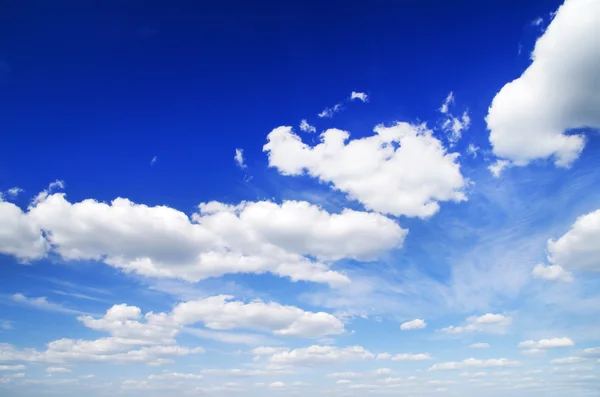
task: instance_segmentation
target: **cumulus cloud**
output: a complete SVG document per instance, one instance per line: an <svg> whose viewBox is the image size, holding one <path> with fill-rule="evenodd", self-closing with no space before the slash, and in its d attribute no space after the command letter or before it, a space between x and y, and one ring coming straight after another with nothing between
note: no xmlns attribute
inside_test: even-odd
<svg viewBox="0 0 600 397"><path fill-rule="evenodd" d="M574 342L569 338L565 337L560 337L562 338L542 339L537 341L533 340L529 340L525 341L519 343L518 348L536 349L543 349L554 348L569 347L574 346Z"/></svg>
<svg viewBox="0 0 600 397"><path fill-rule="evenodd" d="M548 242L549 261L554 265L569 270L587 272L599 272L600 270L600 237L600 210L596 210L578 218L567 233L557 240L551 239Z"/></svg>
<svg viewBox="0 0 600 397"><path fill-rule="evenodd" d="M162 206L149 207L120 197L107 204L90 199L74 203L67 201L65 195L56 193L45 197L24 212L12 204L0 202L0 252L11 254L25 260L44 257L50 250L65 260L90 260L99 261L129 273L136 273L147 276L177 278L194 281L231 273L271 273L297 281L302 280L340 285L349 282L346 276L330 269L331 263L340 259L371 260L377 258L383 251L401 247L407 231L383 215L346 209L339 213L329 213L315 205L300 201L288 201L278 204L269 201L249 202L232 205L215 202L202 203L191 217L170 207Z"/></svg>
<svg viewBox="0 0 600 397"><path fill-rule="evenodd" d="M458 202L466 200L465 190L467 183L460 172L460 167L457 161L458 153L447 153L441 142L427 128L406 123L398 123L388 127L381 125L374 128L375 135L359 139L349 140L349 133L336 129L330 129L321 134L321 143L313 147L303 143L300 137L294 133L291 127L282 126L270 131L262 151L268 152L269 165L285 175L301 175L305 173L325 183L329 183L337 190L347 193L350 198L358 200L368 209L388 214L414 216L425 218L435 214L439 209L439 201L451 201Z"/></svg>
<svg viewBox="0 0 600 397"><path fill-rule="evenodd" d="M405 330L420 329L426 328L426 322L422 319L415 319L410 321L402 323L400 327L401 330Z"/></svg>
<svg viewBox="0 0 600 397"><path fill-rule="evenodd" d="M180 303L172 310L171 316L177 324L193 324L201 321L204 326L213 329L221 330L238 328L255 329L272 331L274 335L286 336L317 337L344 333L344 325L339 319L330 314L322 312L308 312L293 306L284 306L274 302L265 302L257 300L245 304L239 301L231 301L232 297L220 295L199 301Z"/></svg>
<svg viewBox="0 0 600 397"><path fill-rule="evenodd" d="M374 358L373 354L361 346L351 346L343 348L332 346L326 346L314 345L309 347L283 351L273 354L269 359L272 364L287 366L308 366L324 364L337 364Z"/></svg>
<svg viewBox="0 0 600 397"><path fill-rule="evenodd" d="M561 266L557 265L551 265L547 266L543 264L539 264L535 266L532 272L533 277L538 278L555 281L573 282L573 278L571 273L564 270Z"/></svg>
<svg viewBox="0 0 600 397"><path fill-rule="evenodd" d="M465 325L459 326L450 326L442 329L442 332L451 333L478 332L503 333L512 322L512 318L499 314L495 314L489 313L481 316L472 316L467 318Z"/></svg>
<svg viewBox="0 0 600 397"><path fill-rule="evenodd" d="M584 135L569 132L583 127L600 128L600 98L597 94L600 88L600 48L597 44L597 27L600 23L600 3L592 0L567 0L559 9L543 35L538 39L532 54L532 63L519 78L505 85L497 94L493 100L486 119L494 154L516 166L523 166L534 160L553 157L556 166L568 166L578 158L585 145Z"/></svg>
<svg viewBox="0 0 600 397"><path fill-rule="evenodd" d="M444 362L435 364L429 368L429 371L449 370L459 370L471 368L492 368L513 366L518 365L518 362L504 358L496 359L492 359L482 360L473 358L469 358L459 362Z"/></svg>
<svg viewBox="0 0 600 397"><path fill-rule="evenodd" d="M368 96L366 93L362 92L360 92L352 91L351 94L350 99L353 100L357 99L363 102L368 102Z"/></svg>
<svg viewBox="0 0 600 397"><path fill-rule="evenodd" d="M306 119L302 119L300 124L299 127L301 131L305 132L314 133L316 132L316 128L308 123Z"/></svg>
<svg viewBox="0 0 600 397"><path fill-rule="evenodd" d="M470 345L470 348L483 349L488 348L491 346L487 343L475 343Z"/></svg>

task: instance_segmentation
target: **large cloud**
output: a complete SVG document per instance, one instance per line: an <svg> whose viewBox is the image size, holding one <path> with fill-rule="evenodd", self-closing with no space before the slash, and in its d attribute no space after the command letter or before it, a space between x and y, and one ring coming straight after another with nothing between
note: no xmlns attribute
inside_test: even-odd
<svg viewBox="0 0 600 397"><path fill-rule="evenodd" d="M538 40L532 55L533 62L520 77L504 86L493 99L486 121L490 132L490 141L497 156L510 161L514 165L527 165L531 160L553 157L557 166L568 166L579 157L585 143L584 135L568 134L569 130L585 127L600 128L600 122L600 48L598 37L598 27L600 23L600 2L593 0L568 0L559 9L546 31Z"/></svg>
<svg viewBox="0 0 600 397"><path fill-rule="evenodd" d="M0 226L0 252L8 253L25 260L43 257L50 248L65 260L97 260L126 271L148 276L180 278L191 281L233 273L260 273L269 272L296 280L304 280L338 285L348 282L347 277L329 269L331 262L344 258L362 260L376 258L381 251L401 247L407 232L392 220L379 214L355 211L347 209L338 214L329 213L307 202L289 201L278 204L269 201L245 202L235 206L214 202L200 204L198 212L190 216L167 206L148 207L119 197L108 204L89 199L71 204L63 194L42 195L25 213L10 203L0 203L0 225L8 225L20 232L11 234Z"/></svg>
<svg viewBox="0 0 600 397"><path fill-rule="evenodd" d="M549 259L554 265L566 269L577 271L592 271L596 272L600 271L600 209L579 217L574 223L569 231L557 240L552 239L548 241L548 247Z"/></svg>
<svg viewBox="0 0 600 397"><path fill-rule="evenodd" d="M269 165L285 175L301 175L305 173L325 183L331 183L334 188L346 193L352 198L358 200L368 209L388 214L427 217L437 213L440 201L466 201L464 190L467 183L461 174L456 153L448 154L440 141L433 136L431 131L424 127L401 122L389 127L380 125L374 128L375 135L359 139L349 140L349 133L336 129L330 129L321 134L321 143L313 147L302 142L300 137L293 132L292 127L281 126L271 131L263 148L268 153Z"/></svg>

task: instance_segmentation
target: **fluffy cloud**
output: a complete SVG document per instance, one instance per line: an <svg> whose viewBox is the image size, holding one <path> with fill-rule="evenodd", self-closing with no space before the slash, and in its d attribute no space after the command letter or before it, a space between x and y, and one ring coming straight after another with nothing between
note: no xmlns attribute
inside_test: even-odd
<svg viewBox="0 0 600 397"><path fill-rule="evenodd" d="M234 159L236 163L239 167L243 169L247 167L244 161L243 149L236 148L235 151Z"/></svg>
<svg viewBox="0 0 600 397"><path fill-rule="evenodd" d="M419 361L432 359L430 355L426 353L422 354L417 354L404 353L400 354L397 354L391 358L393 362L394 361Z"/></svg>
<svg viewBox="0 0 600 397"><path fill-rule="evenodd" d="M568 166L580 155L585 143L584 135L568 134L569 130L585 127L600 128L600 99L597 82L600 77L600 48L597 44L597 28L600 24L600 3L593 0L568 0L559 9L543 35L537 40L532 56L532 63L520 77L504 86L493 99L486 121L490 132L490 141L497 156L510 161L513 165L522 166L533 160L553 157L557 166Z"/></svg>
<svg viewBox="0 0 600 397"><path fill-rule="evenodd" d="M487 343L474 343L469 346L470 348L483 349L488 348L491 346Z"/></svg>
<svg viewBox="0 0 600 397"><path fill-rule="evenodd" d="M470 358L460 362L448 362L438 363L429 368L429 371L448 370L458 370L470 368L491 368L513 366L518 364L518 362L507 359L506 358L482 360L473 358Z"/></svg>
<svg viewBox="0 0 600 397"><path fill-rule="evenodd" d="M96 260L126 271L148 276L179 278L192 281L234 273L261 273L268 272L296 280L304 280L339 285L349 282L348 277L329 269L330 262L346 258L361 260L376 258L381 251L401 247L407 232L394 221L379 214L348 210L334 215L306 202L288 201L278 204L269 201L245 202L235 206L215 202L203 203L190 219L187 215L172 208L163 206L150 207L121 198L114 199L110 204L89 200L73 203L68 202L63 194L44 194L24 213L12 204L0 202L0 251L14 255L24 260L43 257L51 248L65 260Z"/></svg>
<svg viewBox="0 0 600 397"><path fill-rule="evenodd" d="M363 92L358 92L352 91L351 94L350 99L353 100L357 99L363 102L368 102L368 94L367 94Z"/></svg>
<svg viewBox="0 0 600 397"><path fill-rule="evenodd" d="M420 329L426 328L426 322L422 319L415 319L410 321L402 323L400 327L401 330L405 330Z"/></svg>
<svg viewBox="0 0 600 397"><path fill-rule="evenodd" d="M555 281L572 282L573 278L570 272L565 271L561 266L557 265L551 265L547 266L542 264L537 264L531 274L536 278L538 278Z"/></svg>
<svg viewBox="0 0 600 397"><path fill-rule="evenodd" d="M578 218L567 233L557 240L550 239L548 242L549 261L562 268L577 271L591 271L596 272L600 271L600 237L600 209Z"/></svg>
<svg viewBox="0 0 600 397"><path fill-rule="evenodd" d="M246 304L238 301L231 301L232 297L221 295L198 301L187 302L178 304L172 311L171 315L177 324L191 324L203 321L205 327L220 330L238 328L260 329L272 331L276 335L289 336L316 337L344 333L344 325L339 319L330 314L322 312L307 312L292 306L284 306L274 302L267 303L257 300Z"/></svg>
<svg viewBox="0 0 600 397"><path fill-rule="evenodd" d="M519 343L518 348L536 349L545 349L552 348L569 347L574 346L574 342L569 338L565 337L560 337L562 338L542 339L538 341L529 340Z"/></svg>
<svg viewBox="0 0 600 397"><path fill-rule="evenodd" d="M440 141L433 136L432 132L424 127L403 123L398 123L389 127L381 125L375 127L373 136L348 141L350 133L336 129L330 129L321 134L321 143L313 147L303 143L300 137L294 133L291 127L281 126L270 132L262 151L268 152L269 166L277 168L283 175L301 175L305 173L325 183L331 183L334 188L348 194L350 198L358 200L368 209L388 214L427 217L437 213L440 201L466 201L464 190L467 183L460 172L460 168L457 162L458 153L448 154Z"/></svg>
<svg viewBox="0 0 600 397"><path fill-rule="evenodd" d="M32 219L22 212L20 208L11 203L5 202L0 199L0 253L14 256L25 262L45 256L49 248L49 244L43 236L42 232L38 226Z"/></svg>
<svg viewBox="0 0 600 397"><path fill-rule="evenodd" d="M450 326L442 329L443 332L450 333L479 332L501 333L505 331L507 327L511 324L512 320L511 318L500 314L493 314L489 313L481 316L472 316L467 318L465 326Z"/></svg>
<svg viewBox="0 0 600 397"><path fill-rule="evenodd" d="M320 364L337 364L347 362L375 358L372 353L360 346L351 346L343 348L332 346L324 346L314 345L309 347L283 351L273 354L269 359L272 364L287 366L308 366Z"/></svg>
<svg viewBox="0 0 600 397"><path fill-rule="evenodd" d="M305 132L314 133L316 132L316 128L308 123L306 119L302 119L300 124L299 127L301 131Z"/></svg>

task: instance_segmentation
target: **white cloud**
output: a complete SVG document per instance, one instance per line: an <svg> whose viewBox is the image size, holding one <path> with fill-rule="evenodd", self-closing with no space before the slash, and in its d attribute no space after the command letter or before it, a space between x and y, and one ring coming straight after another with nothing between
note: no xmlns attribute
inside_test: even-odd
<svg viewBox="0 0 600 397"><path fill-rule="evenodd" d="M318 117L323 118L329 118L333 117L333 115L341 110L342 106L341 104L337 104L330 108L326 108L321 112L318 115Z"/></svg>
<svg viewBox="0 0 600 397"><path fill-rule="evenodd" d="M316 128L308 123L306 119L302 119L299 127L301 131L305 132L314 133L316 132Z"/></svg>
<svg viewBox="0 0 600 397"><path fill-rule="evenodd" d="M448 140L453 145L461 139L463 131L465 131L469 129L471 122L470 116L469 116L467 111L463 112L462 116L458 117L454 116L450 110L450 106L455 100L453 92L450 92L439 110L445 117L442 126L443 130L449 133Z"/></svg>
<svg viewBox="0 0 600 397"><path fill-rule="evenodd" d="M537 41L532 56L533 62L520 77L504 86L493 100L486 119L494 152L497 156L510 161L513 165L522 166L533 160L553 157L557 166L568 166L578 158L585 145L584 135L568 134L569 130L585 127L600 128L600 99L597 82L600 75L600 48L597 44L597 27L600 23L600 2L588 0L567 0L559 9L543 35Z"/></svg>
<svg viewBox="0 0 600 397"><path fill-rule="evenodd" d="M470 368L492 368L512 366L518 365L518 362L504 358L496 359L492 359L482 360L473 358L469 358L459 362L448 362L438 363L429 368L429 371L448 370L456 370Z"/></svg>
<svg viewBox="0 0 600 397"><path fill-rule="evenodd" d="M50 374L63 373L72 373L72 370L69 369L64 367L51 366L51 367L46 368L46 373Z"/></svg>
<svg viewBox="0 0 600 397"><path fill-rule="evenodd" d="M402 323L400 327L401 330L405 330L420 329L426 328L426 322L422 319L415 319L410 321Z"/></svg>
<svg viewBox="0 0 600 397"><path fill-rule="evenodd" d="M519 343L518 348L536 349L543 349L554 348L569 347L574 346L574 342L570 338L564 337L559 337L561 338L543 339L537 341L531 340L524 341Z"/></svg>
<svg viewBox="0 0 600 397"><path fill-rule="evenodd" d="M327 375L327 377L332 378L340 378L353 379L362 377L365 374L354 372L338 372L334 373L331 373Z"/></svg>
<svg viewBox="0 0 600 397"><path fill-rule="evenodd" d="M148 377L148 380L198 380L203 379L203 376L199 374L187 373L183 373L166 371L161 374L153 374Z"/></svg>
<svg viewBox="0 0 600 397"><path fill-rule="evenodd" d="M27 368L23 365L0 365L0 371L18 371L26 369Z"/></svg>
<svg viewBox="0 0 600 397"><path fill-rule="evenodd" d="M473 158L477 158L478 150L479 152L480 148L474 144L472 143L468 145L467 150L467 154L469 154Z"/></svg>
<svg viewBox="0 0 600 397"><path fill-rule="evenodd" d="M490 313L480 316L472 316L467 318L465 326L450 326L442 329L442 332L451 333L478 332L503 333L512 322L512 318L499 314L495 314Z"/></svg>
<svg viewBox="0 0 600 397"><path fill-rule="evenodd" d="M549 362L552 364L571 364L583 362L587 359L583 357L574 356L570 356L572 357L566 357L562 358L554 359Z"/></svg>
<svg viewBox="0 0 600 397"><path fill-rule="evenodd" d="M22 212L20 208L11 203L5 202L0 200L0 253L14 256L24 262L39 258L44 257L49 248L49 243L45 240L39 227L32 219Z"/></svg>
<svg viewBox="0 0 600 397"><path fill-rule="evenodd" d="M394 361L419 361L432 359L430 355L426 353L417 354L405 353L400 353L402 354L397 354L392 357L391 360Z"/></svg>
<svg viewBox="0 0 600 397"><path fill-rule="evenodd" d="M186 214L166 206L149 207L119 197L108 204L89 199L75 203L68 202L63 194L53 194L44 198L25 213L10 203L0 203L0 251L25 259L42 258L50 249L64 260L97 260L130 273L156 277L182 278L191 282L232 273L271 273L297 281L302 280L341 285L349 281L346 276L329 269L331 262L342 259L373 260L383 251L401 247L407 232L392 220L378 214L345 209L339 214L329 213L315 205L299 201L286 201L280 204L267 201L242 203L234 206L216 202L203 203L190 219ZM46 231L46 238L42 237L41 230Z"/></svg>
<svg viewBox="0 0 600 397"><path fill-rule="evenodd" d="M14 198L24 191L24 190L18 187L14 187L9 189L6 191L6 194L12 198Z"/></svg>
<svg viewBox="0 0 600 397"><path fill-rule="evenodd" d="M466 200L464 190L467 184L460 172L460 167L457 161L458 153L448 154L440 141L433 136L431 131L422 126L417 126L406 123L398 123L389 127L379 125L374 128L376 135L348 141L350 133L336 129L329 129L320 135L322 142L313 147L302 142L300 137L293 132L291 127L279 127L270 132L262 151L268 152L269 166L277 168L283 175L301 175L305 173L325 183L331 183L335 189L347 193L349 197L358 200L368 209L388 214L414 216L425 218L435 214L439 208L438 201L451 201L458 202Z"/></svg>
<svg viewBox="0 0 600 397"><path fill-rule="evenodd" d="M274 302L265 302L258 300L245 304L239 301L231 301L232 297L221 295L198 301L187 302L178 304L171 312L171 316L177 324L189 324L203 322L205 327L218 330L241 328L267 330L271 331L276 335L284 336L317 337L344 333L344 325L339 319L330 314L322 312L307 312L293 306L284 306Z"/></svg>
<svg viewBox="0 0 600 397"><path fill-rule="evenodd" d="M486 377L488 373L484 372L478 372L474 373L464 372L460 374L459 375L459 376L464 377L473 378L477 378Z"/></svg>
<svg viewBox="0 0 600 397"><path fill-rule="evenodd" d="M360 346L351 346L343 348L332 346L324 346L314 345L309 347L283 351L274 354L269 358L272 364L288 366L302 366L307 365L309 366L321 364L338 364L346 362L355 361L374 358L374 355L367 350Z"/></svg>
<svg viewBox="0 0 600 397"><path fill-rule="evenodd" d="M546 352L546 350L545 349L537 348L530 348L521 351L522 354L530 355L534 355L545 354Z"/></svg>
<svg viewBox="0 0 600 397"><path fill-rule="evenodd" d="M542 25L542 24L544 20L542 17L539 17L537 18L531 22L533 26L538 26Z"/></svg>
<svg viewBox="0 0 600 397"><path fill-rule="evenodd" d="M157 156L154 156L151 160L150 165L153 166L157 161Z"/></svg>
<svg viewBox="0 0 600 397"><path fill-rule="evenodd" d="M549 261L554 264L563 268L576 271L587 271L600 272L600 244L597 243L600 241L600 210L597 210L579 217L568 232L557 240L550 239L548 242Z"/></svg>
<svg viewBox="0 0 600 397"><path fill-rule="evenodd" d="M351 94L350 99L353 100L357 99L363 102L368 102L368 96L367 94L362 92L358 92L352 91Z"/></svg>
<svg viewBox="0 0 600 397"><path fill-rule="evenodd" d="M494 177L499 178L503 170L511 166L511 163L507 160L497 160L492 164L488 167L489 171L493 174Z"/></svg>
<svg viewBox="0 0 600 397"><path fill-rule="evenodd" d="M470 348L483 349L488 348L491 346L487 343L475 343L470 345Z"/></svg>
<svg viewBox="0 0 600 397"><path fill-rule="evenodd" d="M43 310L56 312L68 314L82 314L83 312L76 310L70 309L58 304L54 303L48 301L46 297L30 298L20 293L16 293L11 296L11 300L17 303Z"/></svg>
<svg viewBox="0 0 600 397"><path fill-rule="evenodd" d="M539 278L548 280L568 282L572 282L573 278L571 273L564 270L561 266L557 265L549 265L539 264L534 267L532 274L535 278Z"/></svg>
<svg viewBox="0 0 600 397"><path fill-rule="evenodd" d="M391 358L392 356L392 354L385 352L377 355L376 359L379 360L386 360Z"/></svg>
<svg viewBox="0 0 600 397"><path fill-rule="evenodd" d="M243 153L243 149L236 148L235 151L234 159L236 163L239 167L243 169L247 167L244 161Z"/></svg>

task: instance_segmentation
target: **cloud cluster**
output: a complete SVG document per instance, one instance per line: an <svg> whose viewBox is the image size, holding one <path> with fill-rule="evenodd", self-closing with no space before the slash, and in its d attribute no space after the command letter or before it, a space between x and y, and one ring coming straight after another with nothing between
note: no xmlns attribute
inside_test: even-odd
<svg viewBox="0 0 600 397"><path fill-rule="evenodd" d="M300 201L288 201L278 204L269 201L243 202L237 205L229 205L218 202L202 203L191 217L170 207L162 206L151 207L119 197L108 204L89 199L71 204L62 193L41 196L25 213L12 203L0 202L0 253L14 255L23 260L42 258L51 251L65 260L89 260L100 261L129 273L136 273L147 276L178 278L194 281L231 273L271 273L297 281L303 280L340 285L349 282L346 276L330 269L331 262L343 259L372 260L383 251L401 247L407 232L394 221L379 214L346 209L339 213L329 213L315 205Z"/></svg>
<svg viewBox="0 0 600 397"><path fill-rule="evenodd" d="M585 145L584 135L570 132L585 127L600 128L600 99L598 95L600 76L600 48L597 44L597 28L600 24L600 2L588 0L567 0L559 9L543 35L538 39L532 54L532 63L519 78L505 85L497 94L493 100L486 119L494 154L513 165L522 166L534 160L552 157L557 166L568 166L578 158Z"/></svg>
<svg viewBox="0 0 600 397"><path fill-rule="evenodd" d="M373 354L361 346L351 346L343 348L332 346L326 346L314 345L306 348L286 349L273 354L268 358L271 364L283 366L309 366L323 364L337 364L375 358Z"/></svg>
<svg viewBox="0 0 600 397"><path fill-rule="evenodd" d="M358 200L368 209L387 214L414 216L425 218L438 212L440 200L458 202L466 200L465 190L467 182L462 175L457 161L458 153L447 153L441 142L425 127L400 122L388 127L381 125L374 128L375 135L359 139L349 140L349 133L336 129L330 129L321 134L321 143L312 147L306 144L293 132L292 127L281 126L271 131L263 148L268 154L269 166L276 168L282 175L301 175L305 173L347 194L352 199Z"/></svg>

